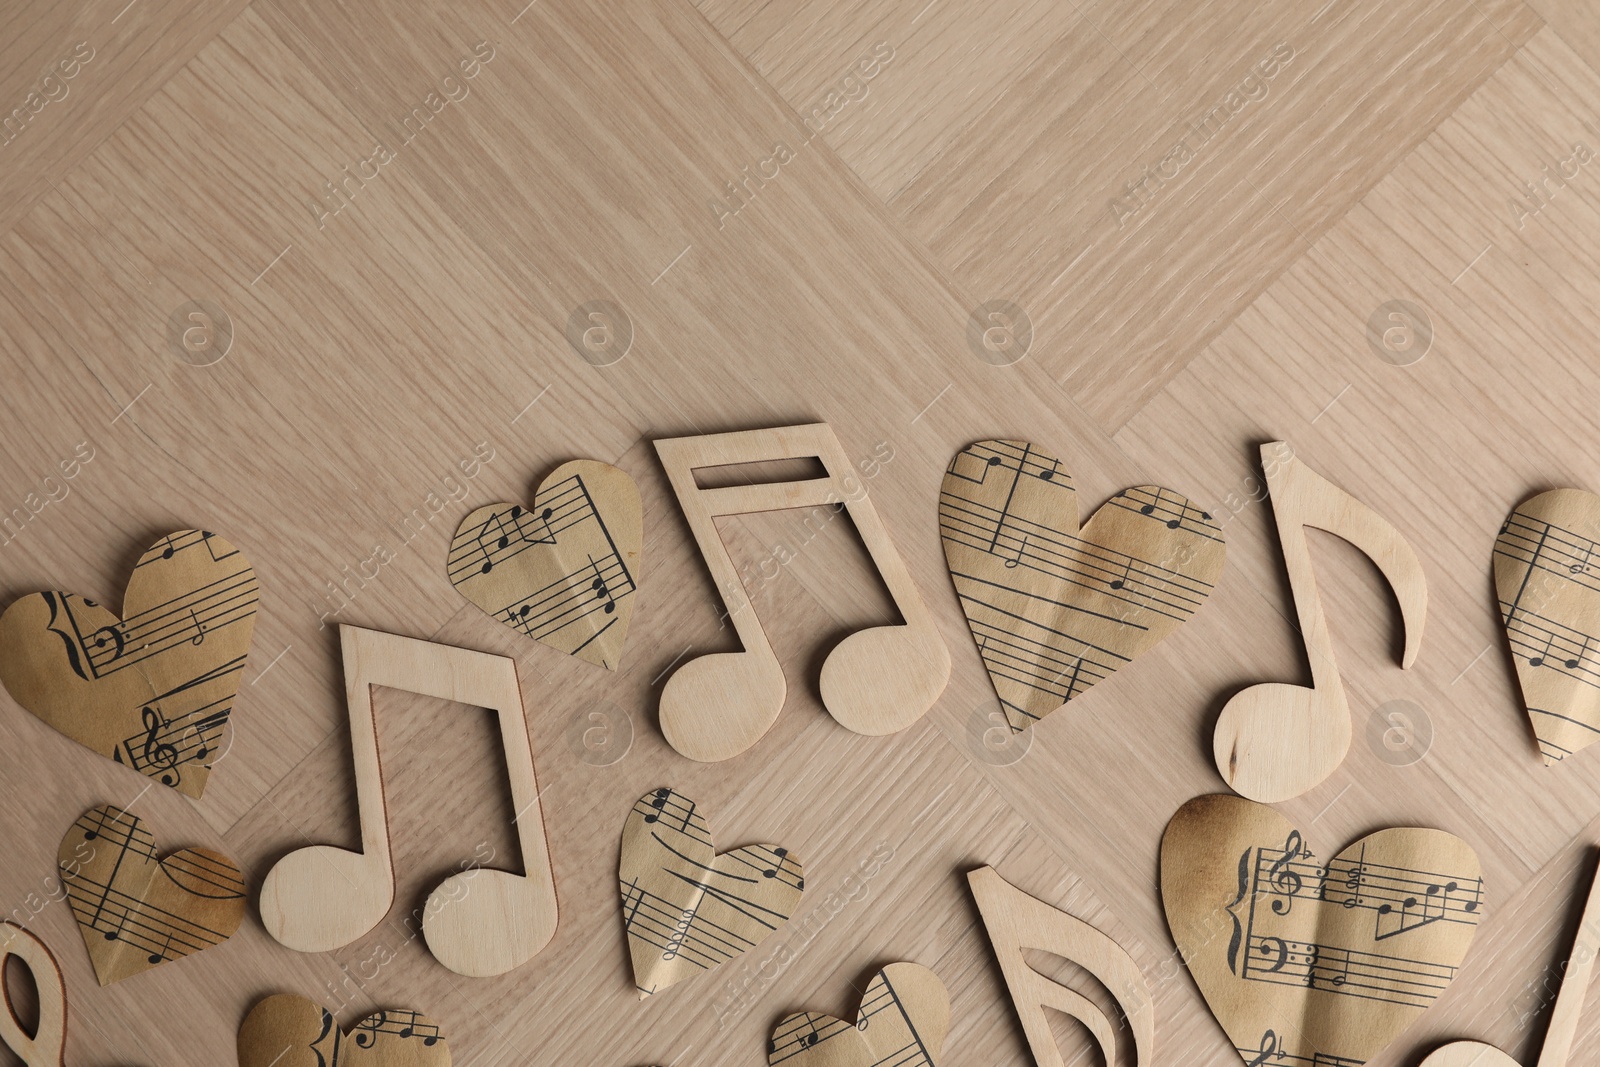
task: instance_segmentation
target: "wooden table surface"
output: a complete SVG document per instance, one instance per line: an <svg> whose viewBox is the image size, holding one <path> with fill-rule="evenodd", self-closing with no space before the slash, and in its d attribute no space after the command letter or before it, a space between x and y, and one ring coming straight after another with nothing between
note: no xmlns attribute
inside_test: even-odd
<svg viewBox="0 0 1600 1067"><path fill-rule="evenodd" d="M517 870L508 787L489 715L392 691L376 698L400 884L390 918L344 951L303 956L269 939L254 908L229 944L101 990L64 904L28 918L61 960L70 997L69 1064L231 1065L238 1023L261 995L292 990L324 1001L347 1026L373 1007L416 1007L442 1022L458 1064L757 1065L772 1024L794 1009L849 1014L874 967L901 958L934 967L954 998L949 1065L1030 1063L963 874L980 863L1115 934L1141 964L1157 1001L1157 1064L1225 1066L1240 1062L1175 956L1155 886L1160 832L1185 799L1224 788L1211 761L1211 725L1228 695L1257 680L1309 681L1258 465L1258 445L1275 439L1391 520L1423 557L1433 603L1418 666L1399 670L1397 611L1376 570L1346 544L1316 533L1311 546L1356 725L1349 759L1323 785L1281 807L1323 856L1381 825L1434 825L1467 839L1486 868L1489 914L1456 984L1375 1066L1410 1065L1446 1037L1486 1039L1531 1064L1581 901L1579 874L1600 835L1600 751L1541 765L1492 594L1490 547L1517 502L1553 485L1599 488L1600 164L1570 161L1600 151L1600 18L1574 0L890 0L312 3L308 0L11 0L0 42L0 481L3 594L62 588L116 605L133 560L161 532L204 525L244 548L260 577L263 604L227 755L196 803L76 746L0 695L0 911L30 916L67 827L92 804L130 804L166 845L224 849L257 885L275 859L309 841L354 845L358 830L335 626L341 621L515 656L523 681L562 913L554 941L532 961L499 979L464 979L437 964L404 920L445 872L486 849ZM1124 486L1159 482L1222 517L1229 563L1212 601L1169 640L1037 727L1024 751L984 744L999 709L945 572L936 519L938 480L956 450L986 436L1034 440L1070 465L1086 514ZM692 764L665 745L655 715L664 672L682 656L737 647L650 444L655 437L826 420L852 457L881 458L868 489L951 648L953 678L932 712L901 735L863 738L836 725L815 695L821 654L842 632L894 616L846 522L809 537L798 513L751 516L720 524L790 681L786 710L759 745L722 765ZM443 567L455 523L480 503L525 498L553 465L578 456L613 461L635 476L646 504L642 599L615 675L513 635L456 594ZM813 924L641 1005L629 971L616 883L619 833L633 799L664 784L698 800L723 845L779 841L804 856ZM1414 703L1427 754L1397 761L1374 726L1395 699ZM1391 300L1422 317L1403 352L1368 343ZM997 351L972 338L993 300L1021 310ZM232 331L181 341L192 300ZM1599 1003L1581 1024L1574 1064L1594 1063ZM581 333L597 300L615 331L608 346ZM44 481L85 442L93 456L69 482ZM1094 1063L1084 1033L1061 1020L1063 1049ZM471 479L451 475L475 451L491 457Z"/></svg>

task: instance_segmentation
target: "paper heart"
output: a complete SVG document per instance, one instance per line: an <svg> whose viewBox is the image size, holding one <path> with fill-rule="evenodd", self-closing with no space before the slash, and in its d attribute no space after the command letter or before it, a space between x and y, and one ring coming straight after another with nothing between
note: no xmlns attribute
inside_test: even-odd
<svg viewBox="0 0 1600 1067"><path fill-rule="evenodd" d="M137 817L112 805L101 805L80 816L58 849L58 865L70 907L77 921L100 984L104 986L218 944L232 936L244 918L246 889L241 871L228 857L208 849L188 848L159 859L154 837Z"/></svg>
<svg viewBox="0 0 1600 1067"><path fill-rule="evenodd" d="M641 999L738 956L761 943L793 914L805 887L801 860L782 847L766 844L748 846L717 855L707 823L692 801L665 787L641 797L632 810L623 829L619 875L625 925L636 983Z"/></svg>
<svg viewBox="0 0 1600 1067"><path fill-rule="evenodd" d="M508 627L569 654L613 670L617 669L634 606L642 541L642 507L637 486L624 471L599 461L577 460L559 466L539 485L531 508L501 502L476 509L460 524L451 544L447 569L451 581L466 598Z"/></svg>
<svg viewBox="0 0 1600 1067"><path fill-rule="evenodd" d="M795 1067L937 1067L949 1029L950 1005L947 991L935 972L917 964L898 962L881 969L869 983L861 1003L857 1023L851 1024L820 1013L799 1013L786 1016L774 1030L768 1048L769 1064Z"/></svg>
<svg viewBox="0 0 1600 1067"><path fill-rule="evenodd" d="M1214 519L1178 493L1151 485L1124 490L1113 497L1079 530L1076 492L1060 461L1026 442L989 440L970 445L954 457L942 481L939 514L946 559L958 597L1012 730L1019 732L1108 676L1173 631L1203 604L1223 571L1226 544Z"/></svg>
<svg viewBox="0 0 1600 1067"><path fill-rule="evenodd" d="M451 1059L447 1043L434 1021L416 1012L404 1010L381 1011L365 1018L347 1032L341 1032L332 1014L307 998L292 994L276 994L259 1001L240 1025L237 1041L239 1067L449 1067Z"/></svg>
<svg viewBox="0 0 1600 1067"><path fill-rule="evenodd" d="M127 584L121 619L102 606L71 593L39 592L17 599L0 617L0 682L22 706L63 734L194 798L202 796L212 764L219 755L253 633L258 596L257 577L241 552L222 538L206 531L184 530L163 537L141 556Z"/></svg>
<svg viewBox="0 0 1600 1067"><path fill-rule="evenodd" d="M1600 738L1600 557L1600 496L1578 489L1556 489L1533 496L1513 511L1500 531L1493 552L1496 589L1525 704L1546 763L1551 765Z"/></svg>
<svg viewBox="0 0 1600 1067"><path fill-rule="evenodd" d="M1207 795L1190 800L1172 818L1162 839L1160 868L1163 903L1174 940L1214 1015L1247 1063L1328 1063L1355 1067L1383 1049L1424 1012L1454 978L1483 914L1483 883L1476 853L1457 837L1435 829L1384 828L1352 844L1326 865L1319 863L1299 831L1270 807L1230 795Z"/></svg>

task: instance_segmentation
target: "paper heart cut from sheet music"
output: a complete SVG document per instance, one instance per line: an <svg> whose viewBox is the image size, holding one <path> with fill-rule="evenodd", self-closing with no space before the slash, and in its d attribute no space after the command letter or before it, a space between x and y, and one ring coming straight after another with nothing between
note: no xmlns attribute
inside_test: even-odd
<svg viewBox="0 0 1600 1067"><path fill-rule="evenodd" d="M1560 985L1536 1067L1566 1067L1577 1030L1600 943L1600 876L1591 877L1589 893L1571 952L1562 968ZM1478 1041L1456 1041L1434 1050L1419 1067L1520 1067L1516 1060L1499 1049Z"/></svg>
<svg viewBox="0 0 1600 1067"><path fill-rule="evenodd" d="M693 801L664 787L641 797L631 811L623 829L619 873L624 921L638 991L641 999L728 961L758 945L790 918L802 898L804 880L801 860L784 847L768 844L750 845L717 855L708 824Z"/></svg>
<svg viewBox="0 0 1600 1067"><path fill-rule="evenodd" d="M1226 548L1218 523L1184 496L1158 486L1140 486L1117 493L1081 529L1072 478L1057 458L1024 441L986 440L967 446L952 459L941 486L939 517L947 565L970 628L1012 730L1020 732L1148 650L1183 623L1206 601L1223 571Z"/></svg>
<svg viewBox="0 0 1600 1067"><path fill-rule="evenodd" d="M506 657L345 625L340 628L361 841L359 850L316 844L288 853L267 873L258 900L263 925L278 942L302 952L326 952L345 946L374 928L390 910L396 888L371 688L383 686L494 711L499 728L513 808L512 817L526 874L473 867L450 876L434 889L424 907L422 930L429 950L447 968L472 978L499 975L528 961L550 941L558 922L557 901L521 690L514 661ZM493 789L500 771L487 767L477 782L463 781L458 787Z"/></svg>
<svg viewBox="0 0 1600 1067"><path fill-rule="evenodd" d="M296 994L276 994L259 1001L242 1022L237 1037L238 1067L448 1067L452 1063L448 1045L437 1024L423 1014L407 1010L385 1010L370 1015L343 1033L331 1013L312 1001Z"/></svg>
<svg viewBox="0 0 1600 1067"><path fill-rule="evenodd" d="M1309 848L1302 834L1270 807L1230 795L1207 795L1190 800L1172 817L1162 839L1160 862L1162 898L1172 936L1210 1008L1247 1064L1316 1064L1332 1067L1357 1067L1394 1041L1453 981L1484 913L1484 889L1477 854L1458 837L1432 828L1387 828L1361 838L1324 865Z"/></svg>
<svg viewBox="0 0 1600 1067"><path fill-rule="evenodd" d="M1600 552L1600 496L1579 489L1555 489L1525 500L1508 518L1495 542L1493 570L1499 603L1528 713L1546 764L1553 764L1600 738Z"/></svg>
<svg viewBox="0 0 1600 1067"><path fill-rule="evenodd" d="M950 1026L950 1002L945 986L934 972L916 963L898 962L881 969L868 983L855 1024L811 1012L788 1015L777 1024L768 1043L769 1065L791 1067L937 1067Z"/></svg>
<svg viewBox="0 0 1600 1067"><path fill-rule="evenodd" d="M857 733L879 736L904 730L924 715L943 692L949 676L950 658L934 621L842 446L826 423L655 441L657 452L744 651L701 655L680 665L667 680L659 702L662 731L679 753L703 763L729 759L754 745L776 721L786 699L786 681L777 656L766 637L715 522L720 517L790 509L809 509L806 521L821 524L841 511L848 515L904 622L859 630L840 641L823 660L819 684L823 704L836 721ZM825 476L797 480L700 488L695 470L815 457Z"/></svg>
<svg viewBox="0 0 1600 1067"><path fill-rule="evenodd" d="M17 599L0 617L0 680L20 704L61 733L194 798L202 796L213 761L220 755L253 633L258 597L257 577L241 552L222 538L206 531L184 530L163 537L141 556L126 587L121 618L97 603L72 593L40 592Z"/></svg>
<svg viewBox="0 0 1600 1067"><path fill-rule="evenodd" d="M46 945L28 930L10 921L0 921L0 1041L20 1058L25 1067L63 1067L67 1025L67 1008L65 988L58 963ZM12 1001L9 987L5 980L6 963L12 955L21 960L31 972L38 999L38 1020L32 1036L26 1033L18 1021L21 1016Z"/></svg>
<svg viewBox="0 0 1600 1067"><path fill-rule="evenodd" d="M577 657L615 671L619 664L636 598L642 541L642 505L636 484L624 471L599 461L577 460L560 465L537 488L531 508L505 502L475 509L459 526L451 544L447 567L450 580L466 598L509 628Z"/></svg>
<svg viewBox="0 0 1600 1067"><path fill-rule="evenodd" d="M162 964L223 943L238 929L246 909L246 888L242 873L230 858L209 849L189 848L159 858L154 836L130 813L110 805L100 805L81 816L65 836L58 851L58 870L100 984L105 986Z"/></svg>
<svg viewBox="0 0 1600 1067"><path fill-rule="evenodd" d="M1044 1010L1050 1008L1078 1020L1095 1037L1105 1064L1131 1063L1133 1067L1149 1067L1153 1060L1155 1007L1142 974L1132 957L1109 937L1088 924L1020 891L987 866L969 872L968 881L1038 1067L1067 1067ZM1130 1031L1134 1050L1130 1059L1119 1055L1117 1037L1123 1022L1105 1013L1095 1002L1033 969L1022 954L1027 950L1049 953L1080 966L1113 995Z"/></svg>
<svg viewBox="0 0 1600 1067"><path fill-rule="evenodd" d="M1302 639L1311 666L1312 686L1276 682L1258 683L1234 694L1221 711L1213 734L1214 758L1222 778L1238 793L1264 803L1277 803L1304 793L1326 779L1345 759L1352 733L1350 713L1326 618L1322 609L1305 529L1311 527L1337 535L1365 553L1380 570L1394 591L1406 634L1401 666L1409 669L1420 650L1427 603L1426 579L1419 558L1394 527L1374 511L1303 464L1285 442L1272 442L1261 447L1261 456Z"/></svg>

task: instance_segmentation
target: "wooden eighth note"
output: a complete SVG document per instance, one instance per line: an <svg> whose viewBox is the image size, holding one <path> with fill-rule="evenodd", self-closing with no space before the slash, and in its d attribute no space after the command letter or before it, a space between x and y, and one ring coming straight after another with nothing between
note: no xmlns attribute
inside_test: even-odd
<svg viewBox="0 0 1600 1067"><path fill-rule="evenodd" d="M823 705L842 726L864 735L885 735L905 729L925 714L945 688L950 670L949 654L931 616L861 483L853 494L844 488L853 466L828 424L813 424L655 441L657 452L744 651L703 655L685 663L669 677L660 699L661 728L670 744L684 756L704 763L729 759L754 745L774 723L784 703L787 685L776 655L753 612L735 566L714 524L719 517L788 509L841 507L850 517L905 623L864 629L846 637L828 654L821 671L820 688ZM801 458L819 458L827 476L804 480L700 489L694 478L695 469Z"/></svg>
<svg viewBox="0 0 1600 1067"><path fill-rule="evenodd" d="M10 921L0 921L0 1006L0 1040L29 1067L63 1067L66 1034L66 994L59 967L46 945L28 930ZM21 959L32 973L38 996L39 1020L34 1034L30 1036L23 1031L4 979L4 964L13 955Z"/></svg>
<svg viewBox="0 0 1600 1067"><path fill-rule="evenodd" d="M1044 1009L1049 1008L1070 1015L1091 1032L1107 1064L1124 1062L1117 1050L1116 1033L1121 1026L1092 1001L1035 970L1023 957L1024 949L1056 955L1083 968L1113 994L1131 1030L1134 1047L1133 1067L1148 1067L1153 1058L1155 1009L1141 970L1128 953L1098 929L1019 890L988 866L969 871L969 883L1035 1060L1038 1067L1066 1067Z"/></svg>
<svg viewBox="0 0 1600 1067"><path fill-rule="evenodd" d="M1536 1067L1566 1067L1577 1029L1600 942L1600 871L1593 879L1573 947L1563 970L1562 980ZM1422 1062L1421 1067L1520 1067L1515 1059L1496 1047L1477 1041L1456 1041L1438 1048Z"/></svg>
<svg viewBox="0 0 1600 1067"><path fill-rule="evenodd" d="M344 625L340 629L361 832L360 851L325 845L310 846L287 854L269 872L260 891L260 912L267 931L284 946L304 952L327 952L349 944L375 927L391 908L395 891L388 823L370 687L378 685L494 710L498 717L525 874L472 867L449 877L432 892L424 908L423 933L431 953L447 968L470 977L498 976L528 961L546 945L557 928L557 902L527 726L514 661L506 657Z"/></svg>
<svg viewBox="0 0 1600 1067"><path fill-rule="evenodd" d="M1317 590L1305 527L1327 531L1351 543L1374 562L1396 594L1406 639L1401 667L1410 668L1420 649L1427 604L1426 579L1419 558L1397 531L1381 516L1301 463L1285 442L1262 445L1262 460L1303 641L1311 667L1313 686L1273 682L1257 684L1235 694L1222 709L1214 735L1214 756L1221 776L1236 792L1261 803L1280 803L1314 788L1340 765L1348 749L1352 733L1348 704Z"/></svg>

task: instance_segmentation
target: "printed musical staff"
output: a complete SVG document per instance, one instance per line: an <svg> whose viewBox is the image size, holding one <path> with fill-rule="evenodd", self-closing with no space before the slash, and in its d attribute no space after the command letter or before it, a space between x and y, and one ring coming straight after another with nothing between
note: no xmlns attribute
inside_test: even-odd
<svg viewBox="0 0 1600 1067"><path fill-rule="evenodd" d="M947 991L935 973L915 963L892 963L873 976L862 999L857 1022L852 1024L824 1015L806 1012L784 1017L774 1029L768 1045L769 1064L790 1067L937 1067L949 1029L950 1005Z"/></svg>
<svg viewBox="0 0 1600 1067"><path fill-rule="evenodd" d="M499 728L514 814L512 818L526 874L467 866L435 887L424 907L422 929L430 952L447 968L472 978L500 975L528 961L548 943L557 925L557 902L524 706L514 662L509 658L345 625L340 627L361 845L356 851L322 844L303 847L281 858L264 879L258 902L264 927L283 945L304 952L331 951L350 943L378 925L393 904L395 877L372 697L373 686L384 686L494 711ZM492 776L460 785L490 787Z"/></svg>
<svg viewBox="0 0 1600 1067"><path fill-rule="evenodd" d="M410 1010L382 1010L356 1023L348 1032L341 1032L332 1014L308 999L294 994L278 994L259 1000L241 1024L237 1040L239 1067L450 1067L451 1059L448 1045L438 1025L426 1015Z"/></svg>
<svg viewBox="0 0 1600 1067"><path fill-rule="evenodd" d="M101 986L222 943L236 931L244 915L246 889L241 872L227 857L208 849L188 848L160 860L153 836L132 813L104 804L81 815L60 845L58 863L70 907L79 925Z"/></svg>
<svg viewBox="0 0 1600 1067"><path fill-rule="evenodd" d="M970 445L954 457L942 482L939 515L947 563L963 608L1012 730L1021 730L1106 678L1182 624L1205 602L1222 572L1226 548L1217 522L1181 495L1157 486L1139 486L1117 494L1079 530L1075 487L1057 459L1024 442L989 440Z"/></svg>
<svg viewBox="0 0 1600 1067"><path fill-rule="evenodd" d="M640 798L630 813L623 831L619 875L624 921L640 999L736 957L759 944L791 916L805 888L801 861L786 849L765 843L716 854L707 822L692 801L664 787Z"/></svg>
<svg viewBox="0 0 1600 1067"><path fill-rule="evenodd" d="M1448 833L1422 828L1385 828L1353 844L1324 865L1307 846L1303 836L1272 809L1236 796L1196 797L1176 813L1163 838L1161 860L1162 895L1172 933L1200 989L1246 1063L1360 1064L1376 1054L1440 996L1454 979L1484 913L1484 890L1478 860L1469 846Z"/></svg>
<svg viewBox="0 0 1600 1067"><path fill-rule="evenodd" d="M637 488L625 471L597 461L579 460L560 465L537 489L532 507L501 503L475 509L459 525L449 551L447 574L457 590L490 615L520 633L582 659L616 670L634 605L642 539L642 509Z"/></svg>
<svg viewBox="0 0 1600 1067"><path fill-rule="evenodd" d="M1494 547L1494 574L1500 607L1526 705L1546 764L1552 764L1600 738L1600 589L1600 562L1595 556L1600 530L1600 496L1577 489L1558 489L1536 495L1519 506L1504 523Z"/></svg>
<svg viewBox="0 0 1600 1067"><path fill-rule="evenodd" d="M201 797L213 762L220 755L252 638L259 595L257 577L241 552L222 538L207 531L187 530L164 536L141 556L128 583L122 619L93 601L70 593L42 592L18 599L0 617L0 679L18 702L65 735L190 796Z"/></svg>

